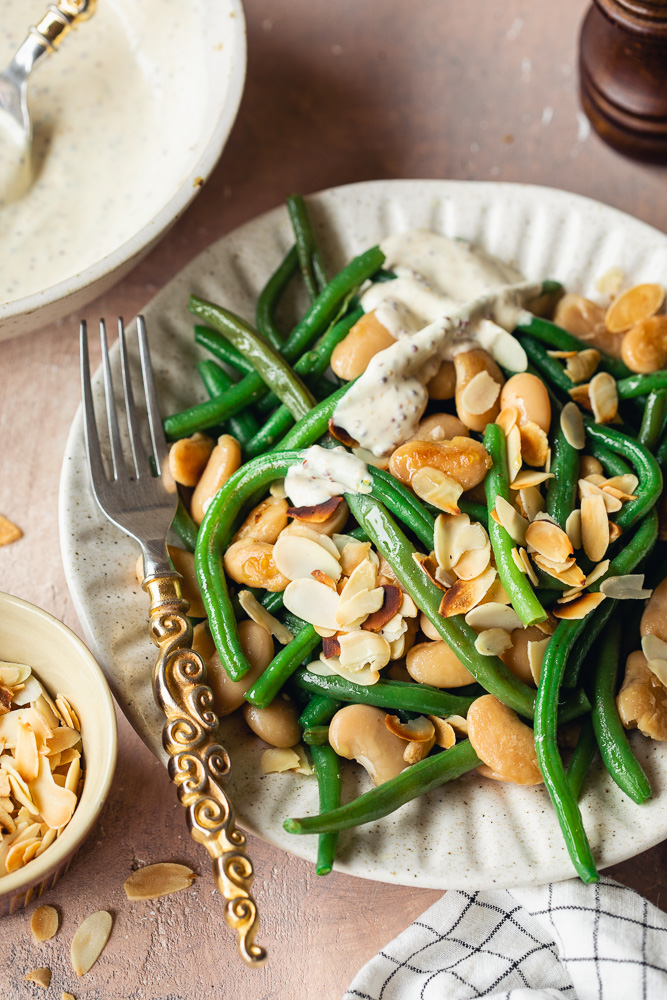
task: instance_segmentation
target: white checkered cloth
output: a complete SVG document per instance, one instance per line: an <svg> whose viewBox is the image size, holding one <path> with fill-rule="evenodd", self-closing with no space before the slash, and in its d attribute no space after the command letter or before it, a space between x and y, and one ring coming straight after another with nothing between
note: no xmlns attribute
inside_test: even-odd
<svg viewBox="0 0 667 1000"><path fill-rule="evenodd" d="M467 1000L484 996L490 1000L655 1000L667 997L667 916L631 889L607 879L588 887L576 879L538 887L470 893L451 890L358 972L343 1000Z"/></svg>

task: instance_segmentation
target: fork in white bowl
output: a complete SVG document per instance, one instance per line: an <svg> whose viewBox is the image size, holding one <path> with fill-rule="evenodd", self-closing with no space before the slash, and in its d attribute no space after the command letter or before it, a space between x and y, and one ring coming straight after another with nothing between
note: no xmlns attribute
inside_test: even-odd
<svg viewBox="0 0 667 1000"><path fill-rule="evenodd" d="M181 596L180 577L170 564L165 540L177 507L177 494L168 492L161 477L168 451L159 411L144 319L139 315L136 326L151 450L150 458L144 447L134 402L123 320L117 320L125 409L134 474L128 470L122 444L114 394L105 323L99 321L111 465L109 477L105 471L93 406L86 322L82 321L80 329L81 372L84 424L91 485L96 501L108 519L138 542L143 553L144 587L151 599L149 634L159 651L152 677L154 698L166 717L161 741L169 757L169 773L186 813L191 837L205 846L212 858L215 881L225 900L225 920L236 931L239 954L248 966L260 966L266 959L266 951L254 942L259 920L256 903L250 891L255 871L245 851L246 837L235 825L234 810L222 784L231 769L228 753L218 742L219 721L213 707L213 694L206 682L206 668L200 655L192 649L192 627L186 613L189 605Z"/></svg>

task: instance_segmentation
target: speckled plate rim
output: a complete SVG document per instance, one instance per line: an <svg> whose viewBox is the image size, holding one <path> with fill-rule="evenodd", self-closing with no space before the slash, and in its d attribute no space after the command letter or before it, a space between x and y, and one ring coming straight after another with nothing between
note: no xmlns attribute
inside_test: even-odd
<svg viewBox="0 0 667 1000"><path fill-rule="evenodd" d="M179 184L175 192L161 209L137 232L115 249L79 272L43 290L6 303L0 303L0 324L24 315L32 315L82 292L90 285L93 296L101 279L119 269L127 262L147 251L180 216L196 196L218 161L236 118L244 87L247 61L245 17L241 0L224 0L229 15L229 55L226 59L228 76L224 90L225 98L211 129L206 145L197 161Z"/></svg>
<svg viewBox="0 0 667 1000"><path fill-rule="evenodd" d="M667 269L667 236L614 209L578 195L537 186L488 182L400 180L365 182L332 189L309 197L314 224L333 267L390 232L417 224L473 240L519 267L530 278L550 276L562 280L570 290L594 294L596 281L610 266L622 266L630 280L663 280ZM572 877L573 872L545 789L502 785L471 774L408 805L380 822L341 834L336 869L368 878L433 888L479 889L533 884ZM82 625L129 720L155 754L161 756L159 715L147 698L152 651L147 639L134 647L137 661L131 663L132 631L145 616L145 597L132 582L133 548L105 525L88 494L79 410L72 425L64 458L60 495L61 544L67 579ZM191 402L196 377L181 376L196 359L185 303L189 290L248 314L255 294L291 241L286 211L280 207L226 235L193 260L143 309L151 334L164 413ZM667 755L664 748L633 733L633 746L657 789L654 798L641 809L626 799L597 765L582 800L583 817L600 868L617 863L658 844L667 833ZM223 721L224 737L233 761L230 790L243 826L271 844L311 861L315 859L315 838L289 836L281 828L282 817L317 811L316 779L261 775L259 761L263 747L233 716ZM344 798L367 786L349 767L344 774ZM125 615L121 630L114 623L114 616ZM175 369L184 383L174 385ZM102 392L99 371L95 391Z"/></svg>

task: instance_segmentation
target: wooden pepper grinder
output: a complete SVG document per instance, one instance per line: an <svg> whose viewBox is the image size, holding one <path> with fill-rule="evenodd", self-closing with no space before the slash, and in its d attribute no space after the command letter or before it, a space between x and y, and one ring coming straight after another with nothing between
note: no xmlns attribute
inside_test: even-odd
<svg viewBox="0 0 667 1000"><path fill-rule="evenodd" d="M580 40L580 86L583 107L593 126L603 139L624 154L637 158L667 163L667 0L594 0L583 22Z"/></svg>

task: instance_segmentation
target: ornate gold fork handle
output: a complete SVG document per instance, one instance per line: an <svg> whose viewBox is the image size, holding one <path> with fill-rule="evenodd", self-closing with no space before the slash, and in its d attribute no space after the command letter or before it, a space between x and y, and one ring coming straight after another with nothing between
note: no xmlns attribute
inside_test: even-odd
<svg viewBox="0 0 667 1000"><path fill-rule="evenodd" d="M213 693L206 683L206 668L202 659L192 648L192 627L186 615L188 606L181 596L179 580L176 575L161 575L145 580L143 586L151 598L149 631L153 642L159 650L153 673L153 688L155 699L167 718L162 735L163 745L169 756L169 775L177 787L179 800L187 811L188 828L194 840L204 845L213 860L213 873L218 888L225 900L225 920L237 934L237 945L241 959L250 967L259 967L266 959L266 950L254 942L259 922L257 906L250 890L254 877L253 864L245 853L246 837L236 826L233 807L223 787L223 780L230 772L229 754L218 742L218 718L213 708Z"/></svg>

